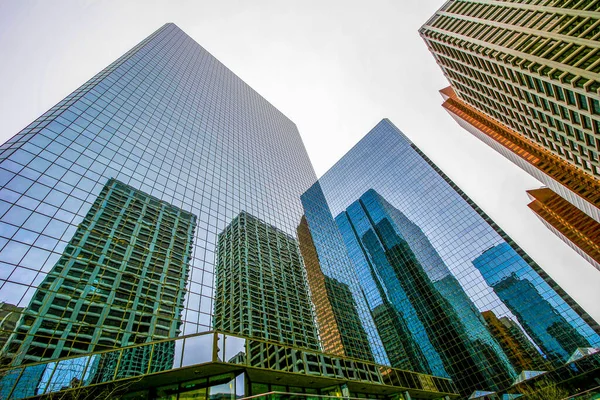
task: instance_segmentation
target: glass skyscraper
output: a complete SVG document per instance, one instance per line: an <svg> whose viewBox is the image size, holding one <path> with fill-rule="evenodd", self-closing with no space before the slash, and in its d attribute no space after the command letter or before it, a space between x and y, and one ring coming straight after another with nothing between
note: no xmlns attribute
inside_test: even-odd
<svg viewBox="0 0 600 400"><path fill-rule="evenodd" d="M139 231L146 225L142 214L124 215L131 226L116 225L116 231L92 208L112 199L102 199L101 193L111 178L138 191L140 196L150 196L188 214L188 222L194 224L193 241L189 245L188 272L179 275L185 280L185 300L182 304L180 329L185 335L211 329L214 270L217 254L218 235L243 210L293 235L302 214L299 196L316 178L295 125L173 24L167 24L20 132L1 147L0 231L2 247L0 258L2 265L0 300L24 308L34 300L39 287L48 285L48 291L54 291L46 278L63 256L79 257L69 244L77 235L100 235L97 241L78 239L83 247L104 246L109 239L101 235L120 236L133 235L150 243L157 221L148 232ZM121 262L129 244L122 243L122 255L111 255L111 262ZM134 207L123 197L114 213ZM166 296L170 293L165 285L154 289L157 296ZM171 262L175 256L166 248L160 251ZM123 345L136 342L131 338L118 342ZM101 224L85 220L100 218ZM61 323L64 315L57 315L56 322ZM120 238L110 238L115 247ZM180 246L188 246L185 235Z"/></svg>
<svg viewBox="0 0 600 400"><path fill-rule="evenodd" d="M0 293L1 337L0 398L18 399L68 390L72 397L110 398L128 392L131 398L166 399L210 398L230 400L273 392L295 393L295 397L454 398L480 390L503 390L527 368L535 367L537 371L563 367L576 354L587 354L600 345L599 326L417 148L385 119L318 181L294 124L172 23L166 24L0 147Z"/></svg>
<svg viewBox="0 0 600 400"><path fill-rule="evenodd" d="M335 280L349 289L374 359L394 366L452 378L464 397L476 391L495 391L511 386L524 367L556 368L568 361L565 357L581 347L596 347L600 345L600 326L546 275L540 267L389 121L384 119L306 192L302 197L309 236L300 237L302 250L314 248L314 254L307 254L324 277ZM329 339L347 353L353 350L341 331ZM336 292L328 292L329 300L315 302L317 316L323 304L335 304ZM495 322L500 319L510 327L501 332Z"/></svg>
<svg viewBox="0 0 600 400"><path fill-rule="evenodd" d="M295 125L286 117L172 23L166 24L49 110L0 147L0 293L2 341L0 376L0 397L16 399L70 389L72 397L112 398L124 391L134 392L138 399L236 398L274 391L310 394L381 397L405 393L415 398L456 397L454 386L448 379L392 368L380 357L366 356L368 332L345 322L362 319L360 303L337 325L342 335L352 329L358 332L349 343L360 344L362 352L332 353L319 342L296 234L304 213L300 197L317 180ZM353 288L341 281L327 280L325 290L339 294L332 308L338 310L353 302Z"/></svg>

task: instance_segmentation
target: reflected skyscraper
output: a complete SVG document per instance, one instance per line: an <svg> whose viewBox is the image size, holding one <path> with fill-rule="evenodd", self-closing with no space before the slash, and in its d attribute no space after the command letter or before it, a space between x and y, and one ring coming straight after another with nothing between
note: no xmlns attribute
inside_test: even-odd
<svg viewBox="0 0 600 400"><path fill-rule="evenodd" d="M366 360L373 361L367 335L360 320L356 302L348 285L323 274L312 238L304 216L298 228L298 238L303 259L306 270L308 283L311 291L311 298L315 308L316 317L319 328L321 343L325 352L333 354Z"/></svg>
<svg viewBox="0 0 600 400"><path fill-rule="evenodd" d="M272 341L297 347L319 350L319 345L301 258L295 238L243 211L219 234L215 285L214 326L216 330Z"/></svg>
<svg viewBox="0 0 600 400"><path fill-rule="evenodd" d="M170 338L179 334L182 321L183 303L189 270L191 247L196 221L195 216L141 192L114 179L110 179L92 206L58 261L40 285L4 349L7 356L15 355L14 363L38 361Z"/></svg>
<svg viewBox="0 0 600 400"><path fill-rule="evenodd" d="M157 199L111 178L100 193L56 264L42 282L16 325L3 350L4 357L10 358L15 365L54 359L165 339L179 335L182 322L183 305L188 275L192 241L196 222L194 215ZM140 368L151 356L147 354L133 354L121 364L120 369L124 375ZM173 362L173 352L168 343L162 349L163 361L153 363L157 370L168 368ZM111 362L105 360L99 371L116 369L118 359ZM44 367L38 370L38 379L42 380ZM34 373L27 378L35 383Z"/></svg>
<svg viewBox="0 0 600 400"><path fill-rule="evenodd" d="M485 382L487 387L496 389L512 379L515 373L504 353L489 333L479 313L420 228L373 190L369 190L336 218L350 252L363 259L355 264L369 266L369 272L372 276L372 281L377 282L380 295L399 317L393 319L385 318L375 318L378 329L382 333L381 322L388 320L405 325L397 328L404 342L408 366L421 371L449 375L460 386L467 375L471 381ZM412 364L418 359L423 364ZM488 363L492 368L481 368ZM384 347L389 340L384 340Z"/></svg>
<svg viewBox="0 0 600 400"><path fill-rule="evenodd" d="M0 225L2 274L0 278L0 299L21 307L27 306L41 283L60 258L109 179L113 179L196 216L181 333L192 334L211 329L214 270L218 234L243 210L293 236L302 214L299 197L316 179L295 124L286 117L176 26L166 24L25 128L0 148Z"/></svg>
<svg viewBox="0 0 600 400"><path fill-rule="evenodd" d="M562 302L559 307L551 305L550 301L555 302L555 299L542 296L546 283L529 274L517 264L511 264L511 259L516 253L512 254L510 250L495 247L486 251L472 263L479 269L486 280L515 316L525 330L534 341L544 352L549 361L554 362L556 366L566 362L572 353L579 347L588 347L590 342L575 328L577 319L566 307L566 303ZM512 267L497 268L507 263Z"/></svg>
<svg viewBox="0 0 600 400"><path fill-rule="evenodd" d="M491 333L496 339L519 373L525 370L536 371L544 371L550 368L547 361L543 357L530 340L524 333L521 327L511 319L505 316L499 318L491 311L484 311L482 315L486 321L489 329Z"/></svg>
<svg viewBox="0 0 600 400"><path fill-rule="evenodd" d="M566 362L572 353L579 347L588 347L591 343L576 329L579 317L574 313L563 299L558 299L553 296L548 296L548 284L539 277L531 273L524 263L520 262L518 254L507 244L500 244L487 250L472 263L479 269L486 282L491 286L498 296L517 318L528 334L545 353L549 361L554 362L556 366Z"/></svg>
<svg viewBox="0 0 600 400"><path fill-rule="evenodd" d="M524 322L543 325L555 334L560 330L569 329L567 336L574 343L600 344L599 327L560 287L431 161L388 120L383 120L310 188L302 197L306 219L319 264L324 275L346 284L353 296L374 357L397 366L452 377L465 397L477 390L492 391L510 386L522 368L520 363L505 351L491 328L481 315L482 311L490 311L500 318L506 317L518 321L530 337ZM517 315L516 307L497 291L488 276L509 277L517 268L534 285L538 294L554 312L534 317L536 305L527 306L527 300L515 292L516 299L527 311ZM483 262L482 253L495 248L494 257L486 257L487 273L473 263Z"/></svg>

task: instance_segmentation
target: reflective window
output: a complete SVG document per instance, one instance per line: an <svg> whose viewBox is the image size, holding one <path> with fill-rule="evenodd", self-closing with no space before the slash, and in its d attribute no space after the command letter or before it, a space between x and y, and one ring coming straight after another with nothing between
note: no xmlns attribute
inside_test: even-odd
<svg viewBox="0 0 600 400"><path fill-rule="evenodd" d="M300 196L316 178L295 125L176 26L169 24L79 88L3 146L0 157L0 320L9 335L0 337L0 349L16 365L125 347L214 329L216 263L234 258L233 249L219 251L219 238L241 213L247 213L272 231L267 236L257 235L256 240L278 239L284 245L275 258L273 270L291 271L285 280L269 279L275 286L264 292L279 305L272 322L255 322L252 335L316 347L316 335L294 231L302 215ZM126 375L152 368L156 371L182 363L181 341L174 347L125 353L132 361L117 372ZM190 339L183 362L186 366L204 359L201 343ZM223 356L233 358L244 349L233 337ZM285 304L278 292L294 295L303 302L302 307ZM288 318L280 327L273 324L277 316ZM278 249L278 241L260 249ZM231 333L243 333L237 328L230 328ZM12 317L3 320L8 309Z"/></svg>
<svg viewBox="0 0 600 400"><path fill-rule="evenodd" d="M588 323L591 319L563 292L556 291L554 282L445 175L389 121L383 120L314 185L302 197L307 223L299 228L300 247L307 266L308 279L315 301L317 321L332 328L322 338L324 347L333 352L353 352L399 368L452 378L465 396L476 390L497 390L510 385L522 370L547 371L563 365L577 349L599 346L600 337ZM419 384L428 388L432 381L427 379Z"/></svg>

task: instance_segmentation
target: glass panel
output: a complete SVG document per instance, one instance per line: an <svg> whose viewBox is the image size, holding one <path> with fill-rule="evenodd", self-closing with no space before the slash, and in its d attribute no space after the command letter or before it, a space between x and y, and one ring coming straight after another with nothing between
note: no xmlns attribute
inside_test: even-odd
<svg viewBox="0 0 600 400"><path fill-rule="evenodd" d="M181 384L181 392L179 395L179 400L187 400L189 399L202 400L207 398L206 394L207 392L207 378Z"/></svg>
<svg viewBox="0 0 600 400"><path fill-rule="evenodd" d="M334 349L342 347L354 358L368 360L401 369L453 378L462 394L467 397L476 390L495 390L510 385L521 370L549 370L564 363L576 348L600 345L600 337L585 320L592 320L580 310L570 306L572 299L556 290L556 284L445 175L389 121L383 120L314 185L302 195L308 233L299 237L312 290L328 301L315 304L317 319L336 321L338 332L324 338L324 347ZM356 373L360 380L377 382L383 377L368 364L357 363ZM412 379L414 385L432 387L431 382ZM307 356L309 373L316 372L311 357ZM345 344L351 331L353 345ZM311 276L324 277L311 283Z"/></svg>
<svg viewBox="0 0 600 400"><path fill-rule="evenodd" d="M211 400L228 400L233 398L235 381L230 374L222 376L216 377L211 377L210 379L209 396Z"/></svg>
<svg viewBox="0 0 600 400"><path fill-rule="evenodd" d="M208 334L186 338L185 340L183 358L182 367L204 363L212 361L213 346L214 344L213 340L214 336L213 334Z"/></svg>
<svg viewBox="0 0 600 400"><path fill-rule="evenodd" d="M117 375L117 379L138 376L147 373L153 345L146 345L137 347L123 349L123 351L119 365ZM165 354L165 359L163 360L166 364L165 365L171 366L172 362L169 358L169 354ZM163 350L168 351L168 346L164 343L160 343L156 346Z"/></svg>
<svg viewBox="0 0 600 400"><path fill-rule="evenodd" d="M163 342L155 344L149 371L150 373L163 371L175 368L179 368L181 365L182 354L184 339L180 339L175 341Z"/></svg>
<svg viewBox="0 0 600 400"><path fill-rule="evenodd" d="M319 356L313 353L306 352L305 355L306 359L307 371L308 374L317 375L321 375L321 369L320 360Z"/></svg>
<svg viewBox="0 0 600 400"><path fill-rule="evenodd" d="M244 397L246 395L245 386L245 373L240 373L242 374L237 375L235 379L235 397L238 398Z"/></svg>
<svg viewBox="0 0 600 400"><path fill-rule="evenodd" d="M92 356L89 365L89 374L86 373L85 382L88 384L114 381L116 371L121 353L121 350L117 350Z"/></svg>
<svg viewBox="0 0 600 400"><path fill-rule="evenodd" d="M156 400L177 400L177 394L179 390L179 385L175 384L176 385L171 385L162 387L157 389L156 392Z"/></svg>
<svg viewBox="0 0 600 400"><path fill-rule="evenodd" d="M74 388L79 386L82 382L82 378L90 357L80 357L76 358L61 361L56 367L56 363L48 364L45 374L54 370L49 384L45 392L51 392L63 390L67 388Z"/></svg>
<svg viewBox="0 0 600 400"><path fill-rule="evenodd" d="M225 352L226 348L225 337L223 334L217 334L216 336L217 344L216 342L217 352L217 361L225 361Z"/></svg>
<svg viewBox="0 0 600 400"><path fill-rule="evenodd" d="M251 386L251 395L258 395L260 394L269 392L269 387L267 384L257 383L252 383Z"/></svg>
<svg viewBox="0 0 600 400"><path fill-rule="evenodd" d="M0 377L0 398L7 399L10 393L18 379L20 374L23 370L22 368L19 368L8 371L4 376ZM17 384L17 388L15 389L15 393L18 393L21 389ZM17 397L16 395L13 397Z"/></svg>
<svg viewBox="0 0 600 400"><path fill-rule="evenodd" d="M51 391L52 385L48 386L51 381L52 375L56 368L57 363L53 362L47 364L44 372L37 386L39 393L47 393Z"/></svg>
<svg viewBox="0 0 600 400"><path fill-rule="evenodd" d="M46 365L41 364L26 367L19 379L19 380L12 394L11 398L18 399L31 396L34 396L42 393L38 387L39 382L42 380ZM8 375L9 380L12 375Z"/></svg>
<svg viewBox="0 0 600 400"><path fill-rule="evenodd" d="M240 364L246 364L246 339L238 337L232 336L225 336L225 356L224 361L229 363Z"/></svg>
<svg viewBox="0 0 600 400"><path fill-rule="evenodd" d="M342 393L340 387L337 385L329 387L322 389L321 390L321 394L326 396L341 397Z"/></svg>

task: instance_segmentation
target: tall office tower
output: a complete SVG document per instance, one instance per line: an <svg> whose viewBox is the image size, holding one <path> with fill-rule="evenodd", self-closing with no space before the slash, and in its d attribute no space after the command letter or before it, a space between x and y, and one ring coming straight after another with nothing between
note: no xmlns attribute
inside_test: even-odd
<svg viewBox="0 0 600 400"><path fill-rule="evenodd" d="M526 348L538 351L538 361L554 358L555 366L561 365L563 353L559 349L572 352L587 342L591 347L600 345L600 327L521 249L475 204L388 120L383 120L307 191L302 197L306 219L316 255L312 257L324 275L347 285L351 293L375 359L405 368L452 377L464 397L478 390L496 390L510 386L523 367L514 354L509 354L480 313L491 310L498 318L510 318L523 332L546 329L546 334L539 339L523 334L531 344ZM515 272L526 285L531 284L535 292L511 293L514 297L504 296L492 276L499 281ZM320 305L315 301L317 316ZM543 308L544 314L533 315Z"/></svg>
<svg viewBox="0 0 600 400"><path fill-rule="evenodd" d="M443 106L461 126L528 172L575 207L554 207L553 213L565 218L581 218L586 214L596 222L594 230L600 230L600 33L600 13L596 2L569 2L543 1L533 6L527 1L499 2L490 4L467 0L448 1L421 28L420 33L452 86L441 91L445 101ZM575 225L554 227L570 245L585 249L589 237ZM600 268L600 259L594 258L595 268Z"/></svg>
<svg viewBox="0 0 600 400"><path fill-rule="evenodd" d="M246 211L292 235L302 215L299 196L316 178L295 125L177 27L168 23L154 33L1 146L0 234L3 239L0 260L3 264L0 299L18 306L28 306L42 287L50 300L60 286L49 282L50 271L64 269L55 265L63 257L77 258L80 251L101 254L93 248L109 242L120 254L110 255L123 264L119 257L134 257L125 253L127 235L137 235L138 240L150 240L152 234L166 235L153 219L160 218L157 199L186 214L195 229L186 282L187 292L180 330L187 335L211 329L213 282L218 236L241 211ZM82 266L78 271L85 275L86 293L104 287L100 277L89 277ZM62 311L45 315L56 323L65 323L64 309L71 308L66 305ZM100 206L110 218L126 218L126 226L95 212ZM154 289L158 297L172 295L166 285ZM158 252L171 260L174 256L167 246ZM140 210L139 195L152 205ZM151 218L153 227L146 233L146 218ZM119 193L120 183L126 185L125 194ZM103 189L115 194L104 198ZM92 289L94 278L98 280L97 289ZM49 308L48 300L37 299ZM174 333L158 335L161 339ZM64 265L75 272L75 266ZM187 246L185 237L180 245ZM71 240L79 240L76 247Z"/></svg>
<svg viewBox="0 0 600 400"><path fill-rule="evenodd" d="M219 234L215 280L214 328L220 331L287 344L296 347L318 350L319 346L311 305L297 242L295 238L243 211Z"/></svg>
<svg viewBox="0 0 600 400"><path fill-rule="evenodd" d="M300 196L317 180L295 125L175 25L166 24L80 87L0 147L0 302L16 323L2 323L4 344L0 370L0 397L16 399L62 391L69 398L113 398L124 391L136 391L135 398L234 398L274 391L286 391L366 397L385 392L391 395L409 394L414 398L456 397L450 380L324 354L319 350L294 236L303 214ZM263 318L263 323L252 323L249 331L230 328L228 333L214 331L213 314L217 261L232 271L248 265L248 297L226 292L219 298L231 309L240 298L249 299L253 318ZM264 285L259 293L250 285L258 282ZM329 285L333 288L347 297L342 286ZM230 275L232 285L242 277ZM243 233L245 242L234 238Z"/></svg>

